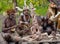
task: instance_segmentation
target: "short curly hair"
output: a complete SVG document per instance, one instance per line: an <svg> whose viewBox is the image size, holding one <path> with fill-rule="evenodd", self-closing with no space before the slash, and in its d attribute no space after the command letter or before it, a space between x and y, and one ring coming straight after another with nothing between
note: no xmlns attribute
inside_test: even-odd
<svg viewBox="0 0 60 44"><path fill-rule="evenodd" d="M9 9L6 11L8 16L10 14L12 13L15 13L17 11L13 9Z"/></svg>

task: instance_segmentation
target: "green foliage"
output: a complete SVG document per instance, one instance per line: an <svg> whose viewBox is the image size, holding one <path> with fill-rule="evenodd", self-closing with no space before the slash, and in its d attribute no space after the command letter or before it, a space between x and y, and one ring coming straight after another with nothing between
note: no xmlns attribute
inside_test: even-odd
<svg viewBox="0 0 60 44"><path fill-rule="evenodd" d="M2 0L4 1L0 0L0 13L3 13L1 12L8 10L6 9L12 8L13 5L11 1L13 0Z"/></svg>
<svg viewBox="0 0 60 44"><path fill-rule="evenodd" d="M37 9L36 12L37 13L40 15L41 13L41 15L45 15L46 14L49 2L46 0L27 0L27 2L28 6L31 1L36 9ZM8 9L11 8L13 8L13 5L12 0L2 0L4 1L0 0L0 13L2 13ZM24 4L24 0L17 0L17 5L21 8L23 8Z"/></svg>

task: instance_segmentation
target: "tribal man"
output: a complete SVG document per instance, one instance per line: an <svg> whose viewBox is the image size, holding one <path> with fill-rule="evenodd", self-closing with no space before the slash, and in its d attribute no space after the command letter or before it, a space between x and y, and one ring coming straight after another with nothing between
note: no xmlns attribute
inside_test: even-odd
<svg viewBox="0 0 60 44"><path fill-rule="evenodd" d="M51 20L56 22L57 24L57 29L60 33L60 0L56 0L57 3L55 3L56 7L54 8L56 8L55 13L57 14L55 14L51 17L50 18Z"/></svg>
<svg viewBox="0 0 60 44"><path fill-rule="evenodd" d="M23 13L21 13L18 23L19 24L20 24L17 28L17 32L18 32L20 36L21 34L21 36L26 34L27 33L28 35L29 31L30 23L30 18L31 18L29 9L26 5L23 9ZM22 32L22 30L23 30L23 31Z"/></svg>
<svg viewBox="0 0 60 44"><path fill-rule="evenodd" d="M16 23L15 16L15 10L14 9L10 9L8 10L7 11L7 17L4 21L2 29L2 34L4 38L8 43L8 44L13 41L14 42L18 43L18 42L20 39L19 35L16 33L15 28Z"/></svg>

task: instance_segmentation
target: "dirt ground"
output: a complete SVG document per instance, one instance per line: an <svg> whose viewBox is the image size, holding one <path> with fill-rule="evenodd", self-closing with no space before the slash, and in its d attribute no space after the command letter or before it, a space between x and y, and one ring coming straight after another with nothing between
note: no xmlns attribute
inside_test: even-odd
<svg viewBox="0 0 60 44"><path fill-rule="evenodd" d="M2 24L5 17L2 15L0 15L0 32L2 28Z"/></svg>

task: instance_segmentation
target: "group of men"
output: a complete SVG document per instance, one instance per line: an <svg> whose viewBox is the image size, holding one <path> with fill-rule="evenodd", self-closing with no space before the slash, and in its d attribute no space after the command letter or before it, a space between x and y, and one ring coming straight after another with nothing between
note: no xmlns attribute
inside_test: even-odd
<svg viewBox="0 0 60 44"><path fill-rule="evenodd" d="M2 35L5 40L9 43L14 41L16 44L18 44L18 43L23 35L26 35L24 34L29 32L27 31L29 31L27 27L28 27L28 25L30 22L30 17L31 17L28 9L24 9L23 12L22 14L21 12L21 15L19 19L18 24L16 24L16 13L15 15L16 11L17 10L11 9L10 9L5 12L7 12L7 16L4 21L3 23L2 30ZM20 36L21 36L21 37L20 38Z"/></svg>
<svg viewBox="0 0 60 44"><path fill-rule="evenodd" d="M9 44L11 42L15 42L15 44L18 44L19 41L23 39L28 40L39 40L40 39L41 40L45 38L47 38L48 35L53 35L55 38L57 31L60 32L60 21L59 23L60 19L60 15L57 15L57 17L55 17L56 15L60 10L60 8L57 8L57 5L53 2L51 2L48 9L47 17L45 16L46 17L41 16L39 17L35 15L33 15L34 9L33 11L33 6L30 11L26 6L25 10L24 8L23 11L20 16L18 21L18 25L16 22L16 13L15 15L16 11L17 10L11 9L10 9L6 11L7 15L7 16L4 21L3 23L2 30L2 35L5 41L7 41L7 44ZM32 23L30 22L31 20L31 18L33 22ZM43 38L42 37L42 36L47 36ZM25 35L26 37L24 37ZM31 12L33 13L30 13ZM60 13L59 12L59 14L60 14ZM53 16L53 17L52 18L52 16ZM53 20L52 21L52 19L53 19ZM27 35L28 35L29 36L27 36ZM23 37L23 38L22 39L22 37Z"/></svg>

